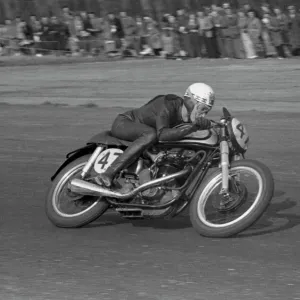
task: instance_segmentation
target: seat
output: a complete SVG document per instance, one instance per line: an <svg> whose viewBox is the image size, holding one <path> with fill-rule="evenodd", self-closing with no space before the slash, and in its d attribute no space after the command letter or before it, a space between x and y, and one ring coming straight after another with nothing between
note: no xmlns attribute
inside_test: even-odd
<svg viewBox="0 0 300 300"><path fill-rule="evenodd" d="M127 141L116 138L111 135L111 131L104 131L100 133L93 136L87 143L88 144L95 144L93 143L100 144L104 144L110 146L123 146L128 147L132 142Z"/></svg>

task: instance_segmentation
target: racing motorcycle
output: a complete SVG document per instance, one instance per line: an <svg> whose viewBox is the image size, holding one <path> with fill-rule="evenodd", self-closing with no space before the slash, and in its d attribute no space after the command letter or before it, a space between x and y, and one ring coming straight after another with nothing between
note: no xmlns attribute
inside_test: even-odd
<svg viewBox="0 0 300 300"><path fill-rule="evenodd" d="M113 209L126 219L165 218L174 218L189 206L189 217L194 228L200 235L208 237L227 237L235 235L246 229L259 219L267 208L273 196L274 190L274 182L272 174L267 166L255 160L244 159L249 145L249 136L245 125L223 108L223 115L219 122L212 121L212 129L197 131L177 141L161 141L147 148L130 166L118 173L115 179L113 188L108 188L95 184L91 179L95 176L105 171L130 143L112 136L110 131L103 132L92 137L83 148L78 149L67 154L67 159L58 169L51 179L52 183L46 201L46 213L51 222L58 227L72 228L84 226L98 218L109 209Z"/></svg>

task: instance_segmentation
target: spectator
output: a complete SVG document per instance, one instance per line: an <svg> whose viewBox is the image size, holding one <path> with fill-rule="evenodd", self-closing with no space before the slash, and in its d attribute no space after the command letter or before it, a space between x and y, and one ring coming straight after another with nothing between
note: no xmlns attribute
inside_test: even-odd
<svg viewBox="0 0 300 300"><path fill-rule="evenodd" d="M196 58L200 58L201 56L201 46L199 36L199 25L196 18L195 14L190 14L187 26L187 29L189 37L189 48L188 53L189 57Z"/></svg>
<svg viewBox="0 0 300 300"><path fill-rule="evenodd" d="M40 22L34 14L31 15L28 24L22 21L18 16L14 22L7 20L5 25L1 30L1 47L15 50L7 53L18 53L20 46L27 51L33 40L37 51L37 55L49 53L50 50L61 51L71 49L74 54L78 52L78 43L85 52L89 54L98 52L107 42L121 52L126 48L130 52L147 54L160 53L162 48L168 57L183 57L188 56L194 58L202 56L205 48L208 58L220 57L251 58L258 56L272 56L276 54L281 58L291 54L300 55L300 17L294 6L289 6L287 15L277 8L271 10L270 5L262 2L259 16L248 3L244 4L237 16L231 11L229 2L223 4L221 8L214 4L195 14L191 11L188 17L183 8L176 11L176 18L168 13L164 14L161 20L161 30L156 26L157 22L149 17L139 17L135 20L124 12L120 12L120 18L116 18L113 14L109 14L106 20L96 17L94 12L82 12L80 16L71 13L68 7L63 7L61 22L54 16L50 20L44 16ZM38 51L41 47L45 51Z"/></svg>
<svg viewBox="0 0 300 300"><path fill-rule="evenodd" d="M89 55L91 54L92 46L92 37L93 27L91 23L90 19L87 13L88 12L82 11L80 14L80 15L82 22L81 38L80 37L82 47L81 50L85 53L83 54Z"/></svg>
<svg viewBox="0 0 300 300"><path fill-rule="evenodd" d="M29 25L32 29L34 35L40 31L40 23L37 19L36 15L31 15L29 21L28 25L29 23Z"/></svg>
<svg viewBox="0 0 300 300"><path fill-rule="evenodd" d="M24 36L23 40L22 41L21 40L19 44L21 48L21 52L25 54L32 54L34 53L34 49L33 47L34 43L33 36L33 30L31 26L26 22L25 21L21 21L20 25Z"/></svg>
<svg viewBox="0 0 300 300"><path fill-rule="evenodd" d="M15 21L16 25L16 37L19 42L25 39L25 34L24 36L23 28L24 24L20 17L16 17Z"/></svg>
<svg viewBox="0 0 300 300"><path fill-rule="evenodd" d="M213 4L211 6L211 11L214 12L218 13L219 9L219 7L217 5Z"/></svg>
<svg viewBox="0 0 300 300"><path fill-rule="evenodd" d="M272 57L276 55L276 50L272 42L270 35L269 27L270 21L270 14L266 12L263 14L262 25L262 33L261 35L264 47L264 50L266 57Z"/></svg>
<svg viewBox="0 0 300 300"><path fill-rule="evenodd" d="M150 23L148 23L149 41L149 45L153 51L155 56L159 56L161 51L162 51L162 45L161 36L157 25L152 22Z"/></svg>
<svg viewBox="0 0 300 300"><path fill-rule="evenodd" d="M237 58L239 59L243 57L242 50L242 44L240 36L240 31L238 25L238 20L236 15L232 13L232 12L231 8L228 8L224 11L226 12L226 16L224 18L224 34L226 38L226 51L228 55L229 58Z"/></svg>
<svg viewBox="0 0 300 300"><path fill-rule="evenodd" d="M116 49L118 49L120 50L122 46L122 40L124 37L124 33L123 29L122 24L119 18L117 18L113 13L109 13L111 14L108 14L108 23L110 28L111 36L115 43L116 47Z"/></svg>
<svg viewBox="0 0 300 300"><path fill-rule="evenodd" d="M186 55L188 53L188 49L189 39L188 32L186 28L187 26L187 17L186 17L184 9L180 9L176 11L177 15L177 23L178 27L179 41L180 51L183 51L182 54L185 53L184 55Z"/></svg>
<svg viewBox="0 0 300 300"><path fill-rule="evenodd" d="M204 11L198 11L197 14L198 29L199 39L199 46L201 50L200 51L201 57L203 57L203 52L205 52L207 53L206 47L205 32L205 16ZM205 48L205 51L203 51L203 48Z"/></svg>
<svg viewBox="0 0 300 300"><path fill-rule="evenodd" d="M66 49L71 52L72 55L74 56L78 54L79 47L78 46L79 41L78 36L79 38L79 31L78 33L75 25L76 23L76 17L71 13L65 12L63 11L62 23L64 24L67 34L68 32L66 39ZM80 24L82 24L81 21L80 19Z"/></svg>
<svg viewBox="0 0 300 300"><path fill-rule="evenodd" d="M152 42L151 37L151 31L154 25L154 23L152 19L149 17L147 16L143 18L144 28L144 33L143 40L144 42L142 46L143 50L139 53L144 56L154 55L153 50L151 47Z"/></svg>
<svg viewBox="0 0 300 300"><path fill-rule="evenodd" d="M300 14L296 12L296 10L294 6L289 6L288 11L289 9L288 19L289 31L289 35L291 47L291 51L293 55L300 55Z"/></svg>
<svg viewBox="0 0 300 300"><path fill-rule="evenodd" d="M171 14L165 13L162 18L161 23L161 25L162 29L163 29L167 28L169 24L168 19L170 15Z"/></svg>
<svg viewBox="0 0 300 300"><path fill-rule="evenodd" d="M25 36L23 30L23 25L22 21L20 17L16 17L15 20L15 24L14 29L16 30L14 34L14 41L15 55L20 55L20 49L21 51L20 44L25 38Z"/></svg>
<svg viewBox="0 0 300 300"><path fill-rule="evenodd" d="M246 14L244 15L248 15L248 13L251 9L251 8L250 4L247 3L243 5L243 12Z"/></svg>
<svg viewBox="0 0 300 300"><path fill-rule="evenodd" d="M262 2L261 9L263 16L265 13L270 14L270 8L268 3L264 2L263 4Z"/></svg>
<svg viewBox="0 0 300 300"><path fill-rule="evenodd" d="M224 10L225 12L227 8L228 10L230 8L230 4L228 3L223 3L222 7Z"/></svg>
<svg viewBox="0 0 300 300"><path fill-rule="evenodd" d="M284 49L284 42L282 36L282 28L280 20L277 16L273 14L270 19L270 22L266 24L268 29L269 29L272 42L274 45L276 49L279 60L286 57Z"/></svg>
<svg viewBox="0 0 300 300"><path fill-rule="evenodd" d="M210 15L208 11L204 14L204 16L202 26L203 34L204 36L205 46L207 53L208 58L217 58L217 51L215 39L214 30L214 25L212 16Z"/></svg>
<svg viewBox="0 0 300 300"><path fill-rule="evenodd" d="M82 32L84 27L83 26L83 22L80 16L81 15L76 14L74 17L74 21L73 19L74 25L75 33L78 38L81 38L81 32Z"/></svg>
<svg viewBox="0 0 300 300"><path fill-rule="evenodd" d="M124 35L126 42L127 48L128 48L135 51L133 52L136 52L136 54L140 52L138 48L139 48L138 41L138 39L136 39L136 34L137 28L133 18L129 16L128 16L126 12L120 12L120 19L124 33Z"/></svg>
<svg viewBox="0 0 300 300"><path fill-rule="evenodd" d="M163 54L165 58L173 58L175 54L174 47L172 32L172 29L169 27L163 27L162 32L162 40L163 50Z"/></svg>
<svg viewBox="0 0 300 300"><path fill-rule="evenodd" d="M102 33L103 31L103 21L101 18L97 17L96 16L94 12L92 12L88 15L91 25L92 28L90 28L91 37L92 41L91 40L92 52L94 54L99 53L100 49L102 49L104 46L103 41L102 43L103 37Z"/></svg>
<svg viewBox="0 0 300 300"><path fill-rule="evenodd" d="M41 22L41 27L40 38L41 42L42 54L48 54L51 49L52 43L51 45L50 28L50 23L48 17L42 17Z"/></svg>
<svg viewBox="0 0 300 300"><path fill-rule="evenodd" d="M280 23L281 34L282 36L284 46L283 46L286 56L290 56L291 55L289 49L290 44L289 35L289 24L287 16L283 13L282 13L281 9L277 8L275 8L274 11L275 14Z"/></svg>
<svg viewBox="0 0 300 300"><path fill-rule="evenodd" d="M248 13L248 18L249 16L248 23L248 32L255 49L256 55L260 57L265 56L264 51L263 44L262 46L261 40L262 28L262 24L260 20L257 16L255 11L254 10L250 10Z"/></svg>
<svg viewBox="0 0 300 300"><path fill-rule="evenodd" d="M246 15L243 9L238 12L238 26L240 30L241 38L244 50L245 50L245 57L249 59L253 59L258 57L257 56L254 49L254 46L250 37L248 33L248 24Z"/></svg>
<svg viewBox="0 0 300 300"><path fill-rule="evenodd" d="M16 36L16 24L11 21L10 19L6 19L5 22L5 24L3 28L2 39L1 44L4 49L3 53L9 55L16 54L18 50L18 46Z"/></svg>
<svg viewBox="0 0 300 300"><path fill-rule="evenodd" d="M63 16L68 18L71 14L72 16L72 14L68 6L63 6L62 10L63 14Z"/></svg>
<svg viewBox="0 0 300 300"><path fill-rule="evenodd" d="M213 12L212 14L215 31L217 46L219 57L223 58L224 59L228 58L228 55L226 51L226 42L224 34L224 21L225 11L221 8L217 9L219 10Z"/></svg>
<svg viewBox="0 0 300 300"><path fill-rule="evenodd" d="M67 40L69 36L68 27L62 22L60 22L56 16L52 16L51 18L50 25L50 30L49 34L51 38L52 44L52 50L57 51L54 53L58 54L62 54L63 53L61 52L66 50L67 42Z"/></svg>
<svg viewBox="0 0 300 300"><path fill-rule="evenodd" d="M169 29L170 27L172 37L174 54L176 56L180 56L180 39L178 29L178 24L176 19L175 16L171 15L168 17Z"/></svg>
<svg viewBox="0 0 300 300"><path fill-rule="evenodd" d="M33 49L33 53L37 55L38 56L42 56L43 50L43 46L41 42L42 27L40 22L35 15L32 15L31 14L29 23L33 31L33 38L34 44L32 48Z"/></svg>
<svg viewBox="0 0 300 300"><path fill-rule="evenodd" d="M146 35L146 32L145 25L142 18L138 16L135 21L136 25L136 37L138 48L138 54L142 50L144 45L148 43Z"/></svg>

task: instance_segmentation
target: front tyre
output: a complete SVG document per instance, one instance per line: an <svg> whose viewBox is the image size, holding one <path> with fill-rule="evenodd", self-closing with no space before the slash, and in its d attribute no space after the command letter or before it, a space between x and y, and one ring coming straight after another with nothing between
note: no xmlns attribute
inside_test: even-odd
<svg viewBox="0 0 300 300"><path fill-rule="evenodd" d="M241 160L232 162L229 172L230 176L229 187L230 200L224 206L224 200L223 196L219 194L222 187L222 175L221 170L217 170L210 175L203 181L194 195L190 207L190 220L195 230L202 236L219 238L233 236L246 229L259 219L267 208L273 196L274 190L274 179L268 167L258 161L250 160ZM247 184L252 175L256 184L252 185ZM257 190L256 194L253 190Z"/></svg>
<svg viewBox="0 0 300 300"><path fill-rule="evenodd" d="M101 201L100 197L85 196L77 195L70 192L68 188L68 184L72 178L80 178L80 174L84 166L90 158L90 155L86 155L77 159L65 167L58 175L53 182L48 193L46 201L46 215L52 223L58 227L73 228L81 227L90 223L100 216L108 209L109 205L106 201Z"/></svg>

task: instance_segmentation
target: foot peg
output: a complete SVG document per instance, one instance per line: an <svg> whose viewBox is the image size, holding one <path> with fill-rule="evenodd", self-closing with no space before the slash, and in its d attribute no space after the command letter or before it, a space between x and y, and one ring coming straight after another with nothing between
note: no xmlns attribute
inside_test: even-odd
<svg viewBox="0 0 300 300"><path fill-rule="evenodd" d="M108 188L111 187L112 179L108 176L104 174L101 174L97 176L94 179L95 183L96 183L101 186L108 187Z"/></svg>

